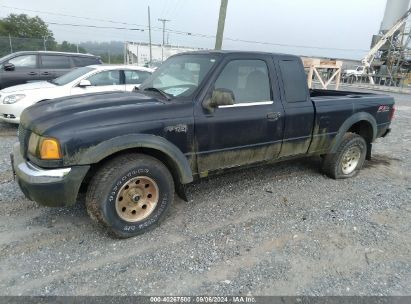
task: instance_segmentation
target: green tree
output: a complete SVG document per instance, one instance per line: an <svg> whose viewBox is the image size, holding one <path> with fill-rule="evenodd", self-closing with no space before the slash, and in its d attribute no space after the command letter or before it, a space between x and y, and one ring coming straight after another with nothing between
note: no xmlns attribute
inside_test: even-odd
<svg viewBox="0 0 411 304"><path fill-rule="evenodd" d="M52 50L56 49L57 44L54 38L52 31L48 29L47 24L39 17L30 17L25 14L10 14L9 16L0 20L0 36L5 37L1 40L0 47L0 55L4 55L10 52L9 40L5 38L12 36L12 41L13 51L26 50L43 50L45 45L47 50Z"/></svg>
<svg viewBox="0 0 411 304"><path fill-rule="evenodd" d="M20 14L18 15L14 14L10 14L9 16L1 20L0 21L0 35L5 36L9 35L9 33L12 37L27 38L42 38L46 37L50 40L54 40L53 33L48 28L47 24L38 16L34 17L30 17L25 14Z"/></svg>

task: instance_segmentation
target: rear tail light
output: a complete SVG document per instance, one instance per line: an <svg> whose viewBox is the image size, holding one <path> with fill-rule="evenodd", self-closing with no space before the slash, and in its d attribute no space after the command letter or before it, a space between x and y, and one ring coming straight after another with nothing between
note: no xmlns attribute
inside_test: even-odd
<svg viewBox="0 0 411 304"><path fill-rule="evenodd" d="M393 105L390 112L389 116L389 120L392 121L394 117L395 110L395 106Z"/></svg>

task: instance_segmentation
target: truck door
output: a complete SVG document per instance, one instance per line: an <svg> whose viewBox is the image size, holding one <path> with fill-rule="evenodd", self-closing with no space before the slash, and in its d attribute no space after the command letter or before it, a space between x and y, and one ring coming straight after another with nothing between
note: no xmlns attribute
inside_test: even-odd
<svg viewBox="0 0 411 304"><path fill-rule="evenodd" d="M285 113L284 139L280 154L280 157L284 157L289 156L307 153L312 138L312 134L315 115L314 111L314 107L310 97L303 65L300 59L293 57L283 57L275 63L278 64L282 82L281 91Z"/></svg>
<svg viewBox="0 0 411 304"><path fill-rule="evenodd" d="M196 140L198 173L203 176L214 170L239 166L276 158L280 151L283 133L283 108L279 96L276 76L274 72L274 66L271 57L263 55L244 56L233 55L225 58L218 69L211 78L208 89L203 101L212 96L214 90L230 92L234 98L234 104L215 107L212 111L205 109L201 102L197 103L195 110L195 136Z"/></svg>

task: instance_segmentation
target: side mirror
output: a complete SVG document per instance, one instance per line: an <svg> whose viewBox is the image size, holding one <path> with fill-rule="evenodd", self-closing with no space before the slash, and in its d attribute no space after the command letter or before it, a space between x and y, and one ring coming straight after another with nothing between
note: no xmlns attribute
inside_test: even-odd
<svg viewBox="0 0 411 304"><path fill-rule="evenodd" d="M79 87L84 88L90 86L91 86L91 82L88 80L84 79L80 81L78 85Z"/></svg>
<svg viewBox="0 0 411 304"><path fill-rule="evenodd" d="M11 63L5 63L4 66L4 70L7 71L11 71L15 70L15 65Z"/></svg>
<svg viewBox="0 0 411 304"><path fill-rule="evenodd" d="M229 105L233 105L235 100L234 94L231 90L225 89L214 89L212 93L210 98L206 99L203 103L203 107L209 111L211 112L216 108L219 106Z"/></svg>

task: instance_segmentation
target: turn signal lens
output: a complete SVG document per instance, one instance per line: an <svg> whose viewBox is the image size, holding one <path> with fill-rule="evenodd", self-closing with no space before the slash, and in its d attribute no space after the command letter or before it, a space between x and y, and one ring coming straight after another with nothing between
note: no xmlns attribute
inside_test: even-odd
<svg viewBox="0 0 411 304"><path fill-rule="evenodd" d="M52 138L45 138L41 140L40 149L40 158L46 160L59 159L61 158L61 154L59 142L56 139Z"/></svg>

